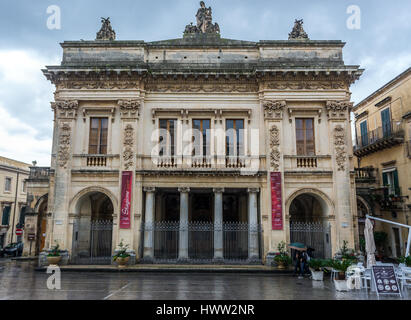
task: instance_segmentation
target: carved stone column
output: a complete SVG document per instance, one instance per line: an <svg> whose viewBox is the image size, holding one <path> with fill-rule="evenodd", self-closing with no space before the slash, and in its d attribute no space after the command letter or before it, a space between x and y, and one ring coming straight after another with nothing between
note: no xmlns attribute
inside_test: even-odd
<svg viewBox="0 0 411 320"><path fill-rule="evenodd" d="M73 140L73 130L77 117L77 113L79 105L77 100L58 100L51 103L52 110L55 112L55 131L53 144L54 158L52 162L52 167L55 171L54 180L54 195L52 207L51 227L52 232L48 232L48 237L47 242L51 245L58 243L62 249L71 251L72 242L71 235L67 234L69 219L68 215L69 209L69 192L71 181L71 163L73 148L72 144Z"/></svg>
<svg viewBox="0 0 411 320"><path fill-rule="evenodd" d="M151 261L154 257L154 239L153 235L154 231L154 227L155 193L155 187L145 187L144 190L146 193L145 214L144 233L144 251L143 256L144 260Z"/></svg>
<svg viewBox="0 0 411 320"><path fill-rule="evenodd" d="M223 251L223 196L224 188L213 188L214 196L214 260L221 260L224 258Z"/></svg>
<svg viewBox="0 0 411 320"><path fill-rule="evenodd" d="M258 235L259 235L258 230L258 216L257 195L260 189L256 188L250 188L247 190L248 194L248 215L249 233L248 237L249 241L248 250L248 260L252 262L259 259L259 245L258 247L259 242Z"/></svg>
<svg viewBox="0 0 411 320"><path fill-rule="evenodd" d="M181 187L177 189L180 193L180 218L179 241L179 252L178 259L183 261L188 259L188 200L190 188L186 187Z"/></svg>

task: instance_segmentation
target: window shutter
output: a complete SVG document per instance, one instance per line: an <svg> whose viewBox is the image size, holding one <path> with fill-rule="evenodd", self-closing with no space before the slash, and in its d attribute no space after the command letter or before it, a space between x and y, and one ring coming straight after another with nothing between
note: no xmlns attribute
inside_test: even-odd
<svg viewBox="0 0 411 320"><path fill-rule="evenodd" d="M399 185L398 172L396 169L394 172L393 170L393 175L394 185L395 195L398 196L400 194L399 189Z"/></svg>
<svg viewBox="0 0 411 320"><path fill-rule="evenodd" d="M6 206L5 208L4 206L2 220L2 225L9 225L9 219L10 211L11 207L10 206Z"/></svg>

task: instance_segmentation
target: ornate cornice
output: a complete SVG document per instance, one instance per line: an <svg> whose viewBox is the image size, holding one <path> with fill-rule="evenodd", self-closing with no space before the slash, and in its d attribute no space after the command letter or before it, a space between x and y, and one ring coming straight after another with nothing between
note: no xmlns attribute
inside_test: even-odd
<svg viewBox="0 0 411 320"><path fill-rule="evenodd" d="M263 103L264 110L264 114L266 119L282 119L283 115L283 112L286 106L286 101L265 100Z"/></svg>
<svg viewBox="0 0 411 320"><path fill-rule="evenodd" d="M202 92L206 93L217 92L231 92L229 93L236 92L240 93L245 92L258 92L258 86L256 82L242 83L225 82L219 81L215 82L215 81L207 83L205 82L190 82L182 81L179 83L148 81L146 85L146 91L153 92Z"/></svg>

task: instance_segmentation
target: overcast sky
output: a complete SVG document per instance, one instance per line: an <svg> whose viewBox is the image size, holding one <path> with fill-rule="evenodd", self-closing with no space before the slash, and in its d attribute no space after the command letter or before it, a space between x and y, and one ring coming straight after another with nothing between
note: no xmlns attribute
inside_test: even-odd
<svg viewBox="0 0 411 320"><path fill-rule="evenodd" d="M50 106L53 96L54 88L44 77L41 70L46 65L55 65L61 61L62 51L59 43L65 40L94 40L100 25L100 17L110 17L118 40L137 40L154 41L181 37L186 24L193 22L200 2L195 0L68 0L1 0L0 5L0 155L29 163L36 159L39 165L48 166L50 162L53 117ZM331 1L327 0L209 0L204 2L213 9L213 20L219 23L222 37L241 40L286 40L296 18L304 18L304 28L312 40L342 40L347 43L344 49L344 59L346 64L359 65L366 70L360 80L352 88L352 101L357 103L400 73L411 66L411 0L386 1L374 0ZM52 5L61 7L61 30L51 30L47 29L47 8ZM361 28L352 30L347 27L347 9L351 4L361 8Z"/></svg>

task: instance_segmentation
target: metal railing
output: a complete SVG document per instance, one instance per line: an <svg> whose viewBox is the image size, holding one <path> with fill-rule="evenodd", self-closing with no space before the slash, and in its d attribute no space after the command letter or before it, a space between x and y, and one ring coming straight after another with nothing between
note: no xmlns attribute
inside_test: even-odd
<svg viewBox="0 0 411 320"><path fill-rule="evenodd" d="M356 142L353 150L357 150L362 148L376 143L383 140L395 137L404 137L404 132L403 127L401 122L395 122L380 127L367 133L367 135L362 136L357 134Z"/></svg>
<svg viewBox="0 0 411 320"><path fill-rule="evenodd" d="M188 261L192 263L209 263L213 262L214 254L214 236L216 231L222 232L223 248L223 262L236 263L243 263L247 261L248 257L248 251L249 231L252 226L250 224L241 222L226 222L218 226L211 222L189 222L187 225L188 239ZM154 262L159 263L175 263L178 259L179 247L180 225L179 221L163 221L155 222L147 226L147 230L153 230L154 246ZM262 230L259 224L256 229L260 237ZM143 234L146 229L144 223L142 226Z"/></svg>

